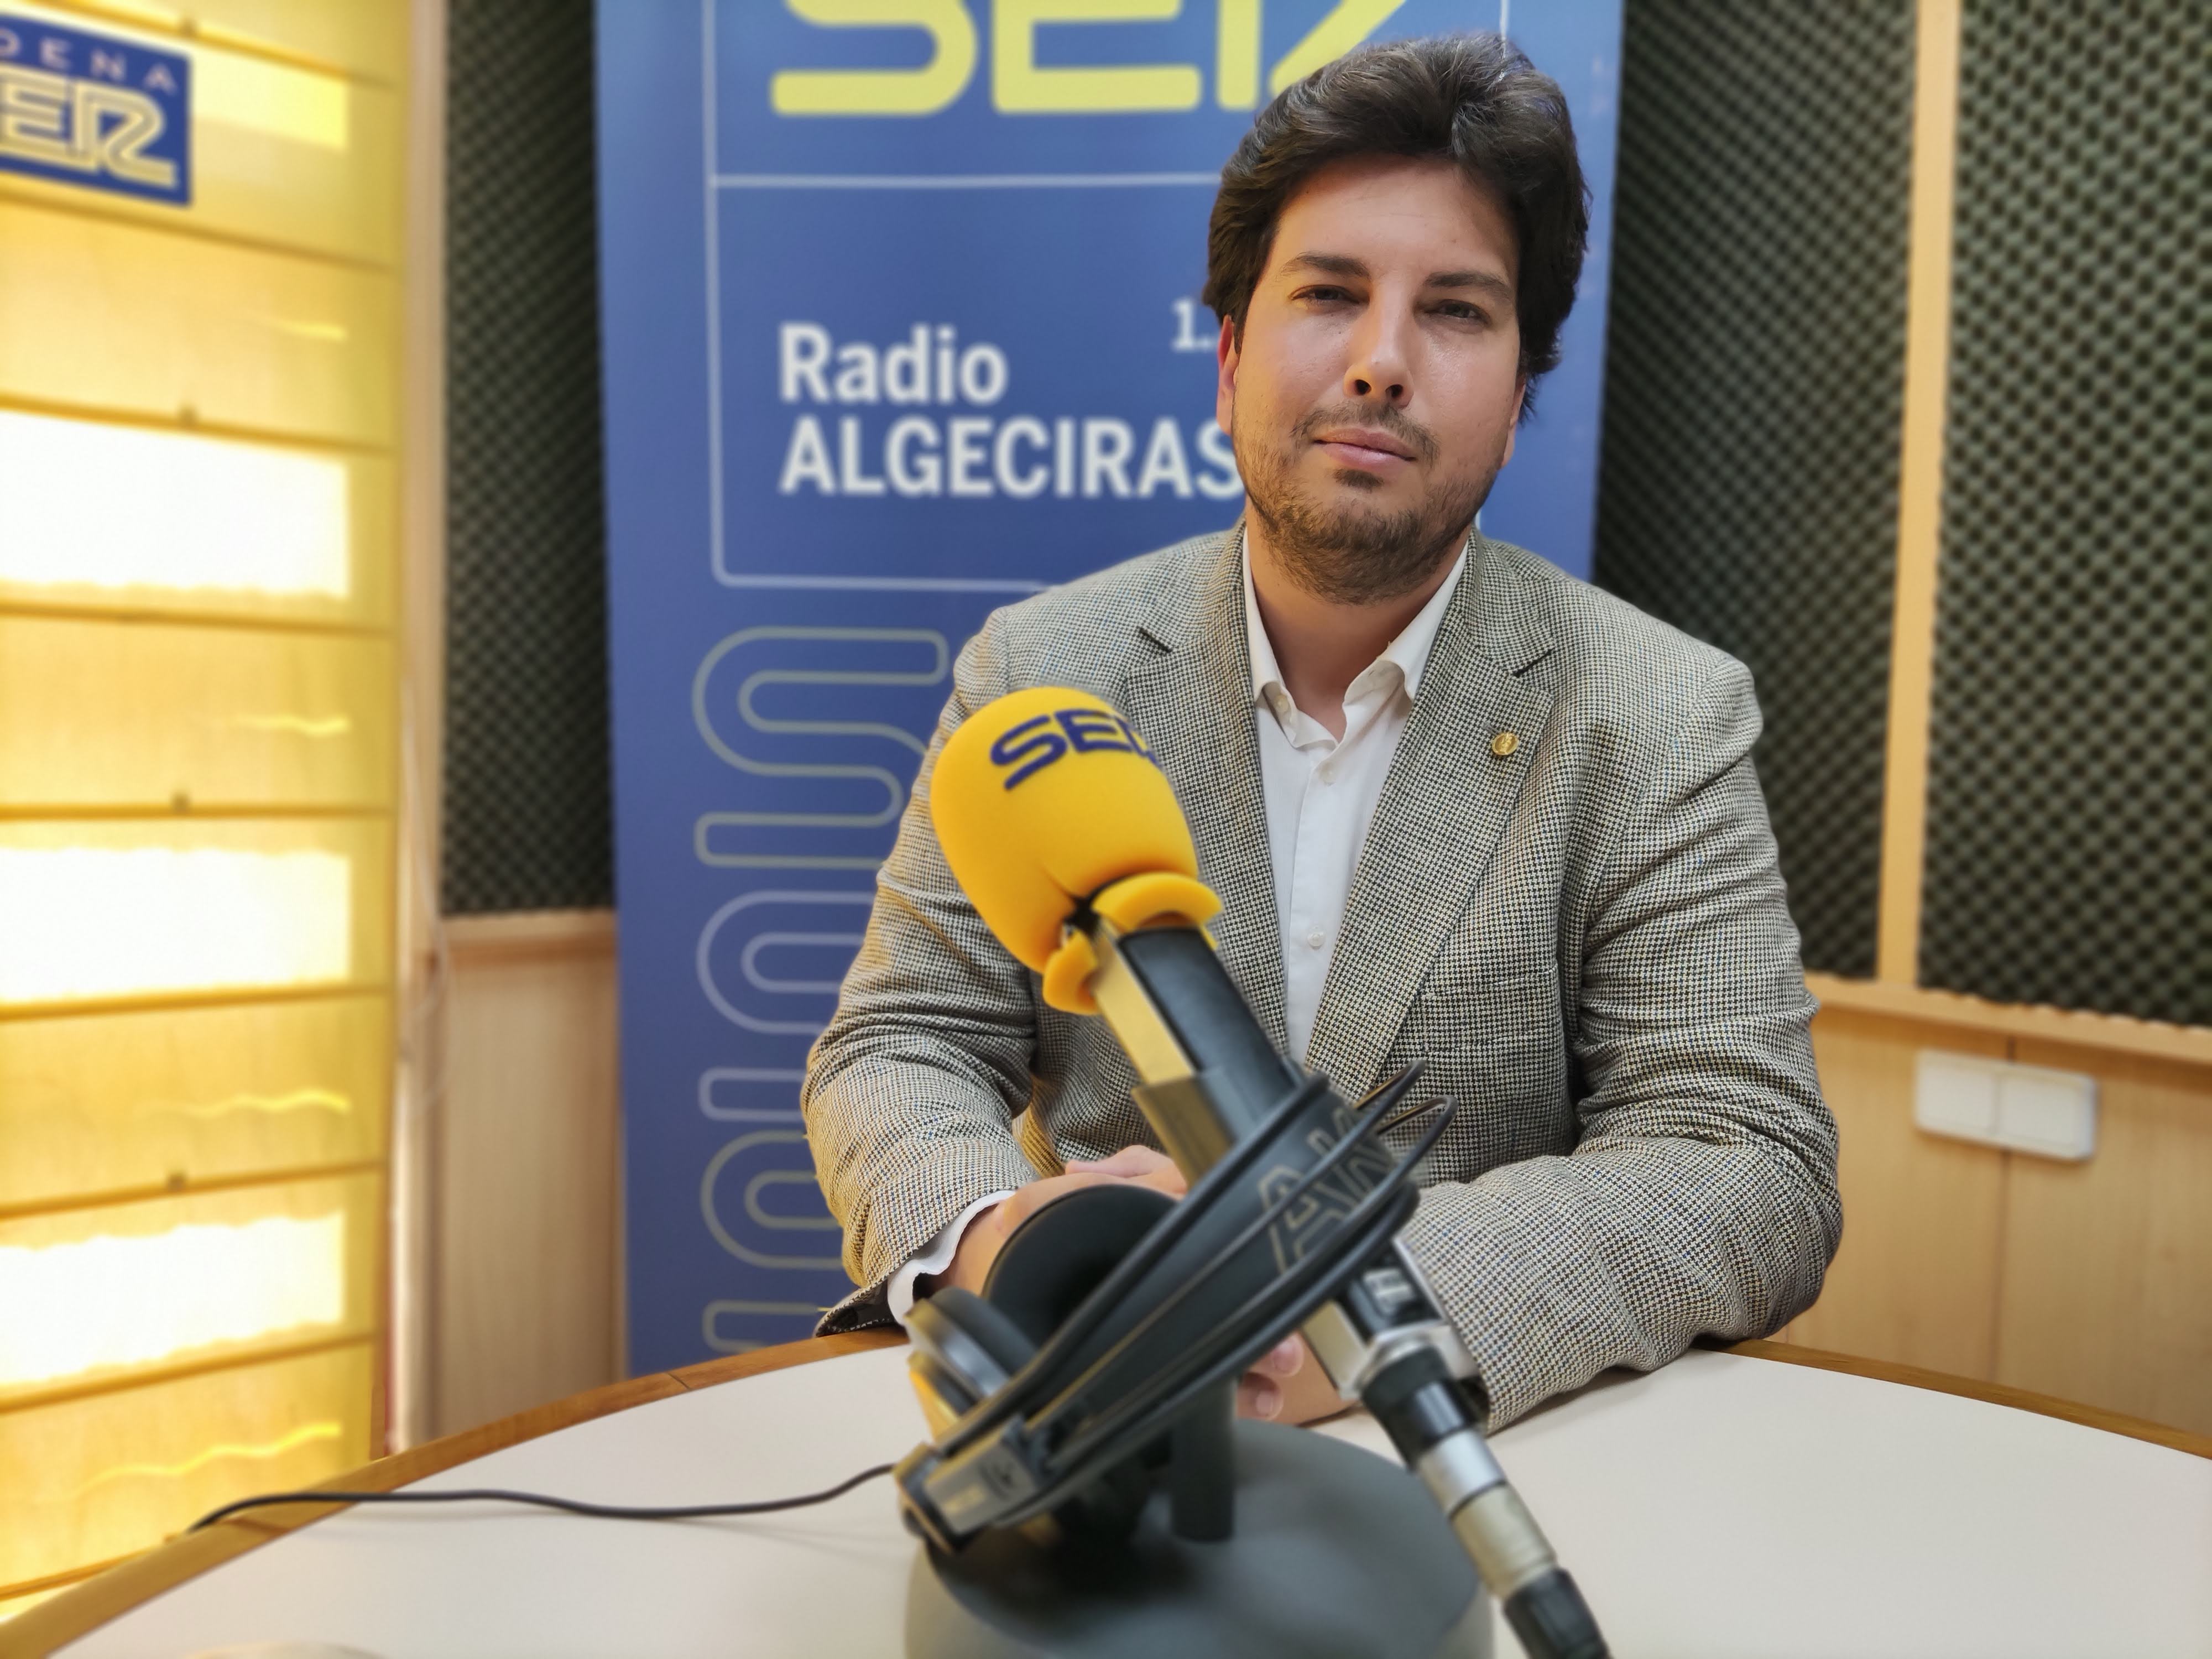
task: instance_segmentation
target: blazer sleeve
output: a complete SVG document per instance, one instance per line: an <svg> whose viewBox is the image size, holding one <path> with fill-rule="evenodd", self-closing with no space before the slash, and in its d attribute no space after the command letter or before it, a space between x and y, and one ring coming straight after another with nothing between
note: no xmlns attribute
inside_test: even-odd
<svg viewBox="0 0 2212 1659"><path fill-rule="evenodd" d="M909 797L891 854L879 870L872 915L834 1016L810 1053L799 1100L821 1188L844 1233L843 1265L862 1289L824 1318L824 1331L884 1322L883 1282L978 1199L1024 1185L1036 1177L1011 1127L1031 1095L1036 1019L1030 975L990 934L947 868L928 815L929 779L945 740L971 711L1005 690L995 616L957 657L953 689Z"/></svg>
<svg viewBox="0 0 2212 1659"><path fill-rule="evenodd" d="M1613 1365L1650 1370L1674 1358L1700 1333L1739 1339L1774 1331L1814 1300L1841 1236L1835 1124L1820 1094L1808 1030L1815 1004L1806 989L1768 817L1749 756L1760 724L1748 672L1716 653L1717 661L1640 789L1582 908L1579 1006L1569 1013L1570 1043L1583 1085L1575 1151L1497 1167L1472 1181L1429 1187L1406 1237L1474 1355L1495 1425Z"/></svg>

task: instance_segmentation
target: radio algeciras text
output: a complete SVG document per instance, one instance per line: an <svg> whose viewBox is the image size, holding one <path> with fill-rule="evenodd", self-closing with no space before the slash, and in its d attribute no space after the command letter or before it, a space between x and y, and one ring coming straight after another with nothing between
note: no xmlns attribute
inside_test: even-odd
<svg viewBox="0 0 2212 1659"><path fill-rule="evenodd" d="M1200 496L1228 501L1243 494L1229 440L1212 420L1194 423L1187 434L1170 416L1155 418L1140 443L1135 425L1121 417L902 414L881 422L854 413L826 417L807 413L795 416L777 478L780 495L809 490L825 495L986 498ZM785 322L778 335L778 390L781 401L840 406L992 406L1004 398L1010 378L1005 353L989 343L960 343L954 325L915 324L903 340L884 348L863 341L835 342L828 329L811 322Z"/></svg>

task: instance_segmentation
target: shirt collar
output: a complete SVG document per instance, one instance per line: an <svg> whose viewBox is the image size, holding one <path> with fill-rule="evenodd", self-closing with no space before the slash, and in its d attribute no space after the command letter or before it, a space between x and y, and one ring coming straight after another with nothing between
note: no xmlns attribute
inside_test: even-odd
<svg viewBox="0 0 2212 1659"><path fill-rule="evenodd" d="M1419 611L1381 653L1376 662L1393 664L1401 672L1408 700L1417 698L1421 680L1445 613L1468 562L1464 544L1446 578ZM1288 693L1257 605L1247 548L1240 532L1239 550L1253 701L1263 702L1271 685Z"/></svg>

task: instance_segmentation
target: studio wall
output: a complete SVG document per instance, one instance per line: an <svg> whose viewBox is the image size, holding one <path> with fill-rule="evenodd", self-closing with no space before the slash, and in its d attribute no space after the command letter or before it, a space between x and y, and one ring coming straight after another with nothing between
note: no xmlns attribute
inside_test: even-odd
<svg viewBox="0 0 2212 1659"><path fill-rule="evenodd" d="M1638 0L1626 11L1620 179L1595 579L1641 607L1738 656L1754 673L1765 729L1755 753L1809 968L1863 976L1875 969L1902 404L1913 84L1913 4L1894 0L1849 8L1691 4Z"/></svg>
<svg viewBox="0 0 2212 1659"><path fill-rule="evenodd" d="M605 533L602 477L592 7L588 0L451 0L448 32L447 216L447 583L442 904L449 916L606 907L613 899L605 667Z"/></svg>
<svg viewBox="0 0 2212 1659"><path fill-rule="evenodd" d="M2203 4L2112 5L1976 0L1963 9L1952 329L1919 963L1921 982L2001 1002L2045 1004L2193 1026L2212 1025L2212 553L2207 544L2208 465L2203 409L2207 289L2204 149L2212 11Z"/></svg>
<svg viewBox="0 0 2212 1659"><path fill-rule="evenodd" d="M1698 0L1637 0L1626 21L1621 189L1595 580L1745 660L1755 673L1767 728L1757 755L1811 969L2191 1026L2212 1019L2212 569L2203 555L2203 448L2189 403L2205 282L2197 239L2207 27L2203 8L1987 3L1747 9ZM1922 268L1923 423L1907 430L1908 261ZM1933 667L1925 618L1897 613L1900 526L1924 507L1903 578L1933 596ZM1955 141L1915 160L1915 120L1930 98L1955 108ZM1932 86L1917 69L1916 29L1948 17L1953 52ZM1925 802L1925 845L1884 851L1885 829ZM1947 199L1911 244L1917 168ZM1913 679L1917 702L1892 714L1893 673ZM1902 499L1902 469L1922 465L1919 496ZM1876 960L1886 907L1895 969Z"/></svg>
<svg viewBox="0 0 2212 1659"><path fill-rule="evenodd" d="M188 25L153 8L0 4L0 68L10 116L0 140L0 1620L254 1490L312 1483L361 1462L384 1445L400 761L403 194L410 35L404 3L207 0Z"/></svg>
<svg viewBox="0 0 2212 1659"><path fill-rule="evenodd" d="M1796 1340L2022 1387L2202 1431L2212 1423L2212 1226L2200 1197L2212 1170L2208 759L2212 754L2202 437L2182 388L2194 384L2205 276L2196 253L2208 19L2204 8L1966 3L1751 9L1696 0L1636 0L1624 45L1623 182L1596 579L1752 665L1769 725L1757 754L1821 1013L1814 1030L1826 1094L1841 1127L1845 1238L1820 1301L1791 1328ZM1931 1053L2033 1066L2084 1080L2094 1094L2094 1150L2064 1160L1936 1135L1918 1120L1921 1060Z"/></svg>

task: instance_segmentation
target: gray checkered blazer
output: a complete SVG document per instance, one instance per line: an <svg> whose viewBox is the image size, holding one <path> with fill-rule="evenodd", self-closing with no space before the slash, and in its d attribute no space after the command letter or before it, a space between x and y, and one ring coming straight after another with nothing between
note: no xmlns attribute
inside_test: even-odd
<svg viewBox="0 0 2212 1659"><path fill-rule="evenodd" d="M1512 546L1474 537L1358 861L1305 1063L1354 1100L1419 1056L1430 1088L1459 1102L1457 1119L1431 1158L1408 1238L1478 1363L1497 1424L1612 1366L1658 1367L1702 1332L1735 1338L1774 1331L1814 1300L1840 1235L1836 1127L1820 1097L1808 1032L1812 1013L1767 816L1748 754L1760 726L1749 675L1739 664ZM822 1187L844 1229L844 1263L863 1289L828 1315L825 1330L883 1322L882 1282L976 1198L1153 1138L1129 1096L1134 1073L1103 1021L1056 1012L969 906L945 866L927 811L932 745L835 1017L812 1052L801 1097ZM1192 822L1202 875L1225 902L1212 931L1226 967L1279 1044L1284 1039L1283 970L1253 712L1236 536L1192 539L996 611L960 655L936 744L988 699L1040 683L1084 688L1123 710L1151 744Z"/></svg>

